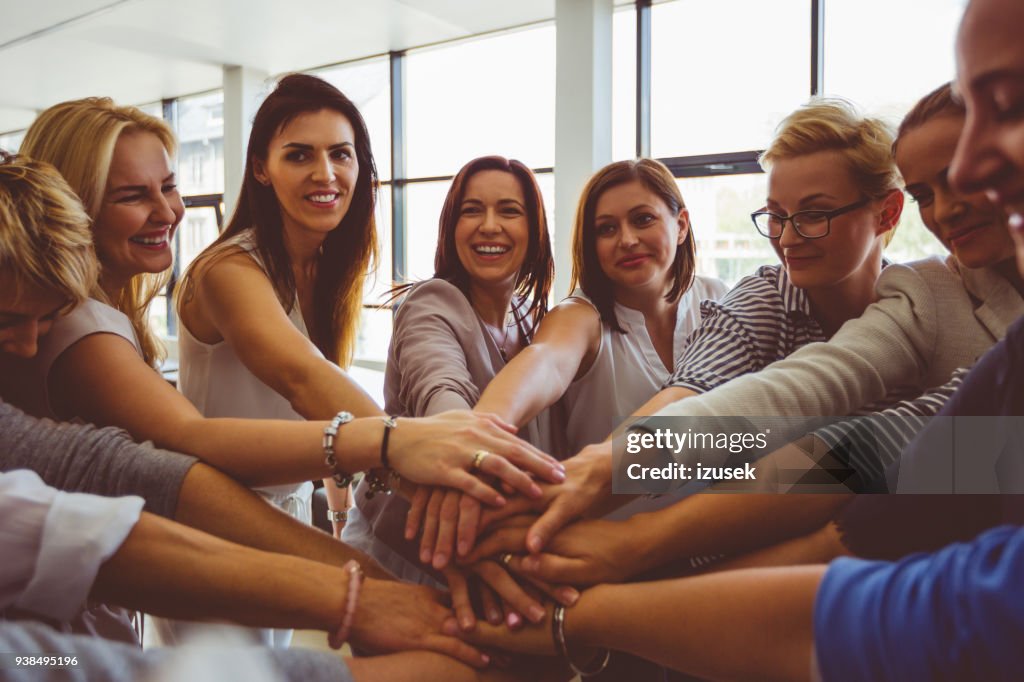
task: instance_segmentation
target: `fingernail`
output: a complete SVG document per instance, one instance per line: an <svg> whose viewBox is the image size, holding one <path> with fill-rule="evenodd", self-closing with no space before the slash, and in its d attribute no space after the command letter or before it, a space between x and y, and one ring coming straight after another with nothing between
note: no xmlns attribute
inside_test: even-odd
<svg viewBox="0 0 1024 682"><path fill-rule="evenodd" d="M528 538L527 543L528 548L530 552L534 553L538 553L541 549L541 540L535 536Z"/></svg>
<svg viewBox="0 0 1024 682"><path fill-rule="evenodd" d="M444 553L440 553L433 556L433 567L436 569L441 569L446 565L447 561L447 557Z"/></svg>
<svg viewBox="0 0 1024 682"><path fill-rule="evenodd" d="M446 635L452 636L456 636L459 632L459 627L456 623L454 619L450 618L445 620L442 626L442 633Z"/></svg>
<svg viewBox="0 0 1024 682"><path fill-rule="evenodd" d="M490 663L490 657L486 654L482 654L481 657L482 662L486 665Z"/></svg>
<svg viewBox="0 0 1024 682"><path fill-rule="evenodd" d="M501 623L501 615L497 611L492 609L487 612L487 618L489 623L493 625L497 625Z"/></svg>
<svg viewBox="0 0 1024 682"><path fill-rule="evenodd" d="M497 496L495 500L495 504L498 506L504 506L507 502L505 498L499 495L500 496Z"/></svg>
<svg viewBox="0 0 1024 682"><path fill-rule="evenodd" d="M538 623L543 620L545 615L545 611L538 605L531 605L528 610L528 615L530 619L533 623Z"/></svg>
<svg viewBox="0 0 1024 682"><path fill-rule="evenodd" d="M467 631L472 630L475 624L473 620L467 616L462 619L460 623L462 630Z"/></svg>
<svg viewBox="0 0 1024 682"><path fill-rule="evenodd" d="M420 559L422 563L430 563L431 559L431 552L426 549L422 549L420 555Z"/></svg>
<svg viewBox="0 0 1024 682"><path fill-rule="evenodd" d="M522 624L522 620L520 616L515 613L509 613L507 617L507 621L508 627L513 629L518 627Z"/></svg>
<svg viewBox="0 0 1024 682"><path fill-rule="evenodd" d="M468 552L470 548L468 541L460 541L457 548L457 552L459 556L465 556Z"/></svg>
<svg viewBox="0 0 1024 682"><path fill-rule="evenodd" d="M573 588L564 588L557 591L559 601L565 606L572 606L577 602L580 596L579 592Z"/></svg>
<svg viewBox="0 0 1024 682"><path fill-rule="evenodd" d="M566 478L566 474L564 469L558 468L553 468L553 477L560 482L563 482Z"/></svg>
<svg viewBox="0 0 1024 682"><path fill-rule="evenodd" d="M412 529L408 528L406 528L404 534L404 538L407 540L412 540L414 535Z"/></svg>

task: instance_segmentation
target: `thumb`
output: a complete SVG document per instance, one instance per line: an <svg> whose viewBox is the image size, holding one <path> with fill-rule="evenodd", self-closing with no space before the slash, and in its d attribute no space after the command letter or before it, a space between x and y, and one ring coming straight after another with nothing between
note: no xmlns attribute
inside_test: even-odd
<svg viewBox="0 0 1024 682"><path fill-rule="evenodd" d="M560 500L556 500L540 517L530 528L527 534L526 543L527 548L531 553L536 554L543 550L552 537L571 520L572 514Z"/></svg>

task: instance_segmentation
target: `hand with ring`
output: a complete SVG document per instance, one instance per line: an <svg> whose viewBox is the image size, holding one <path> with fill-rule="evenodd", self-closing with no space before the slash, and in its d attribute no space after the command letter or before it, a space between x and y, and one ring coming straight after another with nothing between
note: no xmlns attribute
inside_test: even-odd
<svg viewBox="0 0 1024 682"><path fill-rule="evenodd" d="M561 483L565 478L563 467L558 461L514 435L516 429L493 415L456 410L429 417L400 420L390 436L390 462L394 470L413 483L455 488L487 504L499 507L507 502L499 492L481 479L482 475L492 477L525 496L538 497L542 491L530 475L552 484Z"/></svg>

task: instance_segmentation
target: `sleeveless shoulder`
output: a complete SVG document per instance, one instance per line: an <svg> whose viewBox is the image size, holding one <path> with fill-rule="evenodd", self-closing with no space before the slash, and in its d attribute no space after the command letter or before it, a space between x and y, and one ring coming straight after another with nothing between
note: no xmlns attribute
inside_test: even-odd
<svg viewBox="0 0 1024 682"><path fill-rule="evenodd" d="M97 333L108 333L118 335L129 341L138 353L142 355L140 345L128 317L114 308L94 299L88 299L66 315L55 320L50 331L42 340L37 358L38 366L42 369L44 377L48 376L50 368L61 354L81 339Z"/></svg>

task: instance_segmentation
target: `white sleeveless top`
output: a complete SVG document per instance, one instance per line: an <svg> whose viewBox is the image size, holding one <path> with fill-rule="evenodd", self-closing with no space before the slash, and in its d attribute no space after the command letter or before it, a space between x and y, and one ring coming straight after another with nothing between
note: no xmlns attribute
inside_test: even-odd
<svg viewBox="0 0 1024 682"><path fill-rule="evenodd" d="M626 333L615 332L603 321L599 351L588 371L569 386L562 399L567 417L566 435L570 452L577 453L586 445L603 441L621 421L659 392L672 373L673 367L665 367L648 334L643 313L615 302L614 308L619 324ZM692 286L683 294L679 301L673 338L673 358L677 358L684 352L689 335L701 325L700 302L704 300L719 300L729 289L718 279L695 276ZM582 291L577 289L569 297L594 305Z"/></svg>
<svg viewBox="0 0 1024 682"><path fill-rule="evenodd" d="M294 411L287 400L259 379L245 366L231 345L224 341L213 344L202 343L191 334L184 323L179 323L179 389L205 417L299 420L304 418ZM313 486L311 482L257 488L256 491L293 516L307 523L311 523L311 501ZM267 269L257 253L253 232L247 230L227 242L238 246L246 251L265 273ZM297 299L288 316L293 325L305 336L310 338Z"/></svg>

